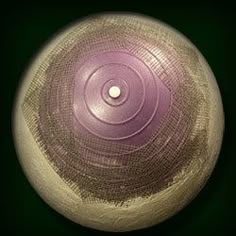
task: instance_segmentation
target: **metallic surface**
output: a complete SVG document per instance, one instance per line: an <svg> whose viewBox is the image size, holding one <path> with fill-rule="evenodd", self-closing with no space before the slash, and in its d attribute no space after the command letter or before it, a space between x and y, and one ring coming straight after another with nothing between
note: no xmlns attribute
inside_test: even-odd
<svg viewBox="0 0 236 236"><path fill-rule="evenodd" d="M217 159L221 144L224 122L222 105L218 88L214 76L205 60L196 48L182 35L168 26L158 21L140 16L120 14L106 14L92 17L73 25L55 38L36 59L27 73L18 94L15 109L15 140L23 169L34 187L44 200L55 209L75 222L98 229L112 231L126 231L150 226L160 222L174 214L187 204L200 190L211 173ZM120 95L112 97L109 92L112 87L120 88Z"/></svg>

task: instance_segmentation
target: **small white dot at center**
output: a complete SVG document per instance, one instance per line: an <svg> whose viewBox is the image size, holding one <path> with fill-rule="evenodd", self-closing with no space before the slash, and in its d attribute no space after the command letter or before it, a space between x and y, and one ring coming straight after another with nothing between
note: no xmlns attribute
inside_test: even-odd
<svg viewBox="0 0 236 236"><path fill-rule="evenodd" d="M120 88L117 86L113 86L109 88L109 96L113 98L118 98L120 96L121 92Z"/></svg>

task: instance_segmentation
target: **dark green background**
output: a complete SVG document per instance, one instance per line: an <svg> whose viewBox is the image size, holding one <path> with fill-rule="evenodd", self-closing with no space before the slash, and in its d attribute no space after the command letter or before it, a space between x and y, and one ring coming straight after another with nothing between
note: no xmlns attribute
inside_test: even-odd
<svg viewBox="0 0 236 236"><path fill-rule="evenodd" d="M236 160L235 143L236 102L235 95L235 72L236 32L234 11L232 7L226 4L192 2L191 4L185 5L178 2L174 4L169 2L168 3L141 1L134 3L128 1L124 3L116 1L112 2L90 1L78 1L74 3L65 0L65 3L26 3L8 2L8 6L2 7L1 34L1 68L2 76L1 95L1 118L7 118L2 124L4 132L1 132L3 151L1 157L1 172L2 176L1 195L1 219L0 224L1 230L17 235L40 235L50 233L61 235L97 235L110 234L86 228L71 222L58 214L44 203L34 191L23 174L19 165L14 148L11 133L11 108L17 86L24 71L37 52L53 35L75 20L93 13L104 11L131 11L145 14L159 19L173 26L187 36L200 50L207 60L214 72L220 88L224 105L226 123L224 140L219 160L213 174L205 187L193 202L178 214L161 224L151 228L126 234L136 235L138 234L145 235L231 235L235 230L236 191L235 174ZM7 108L4 112L2 108Z"/></svg>

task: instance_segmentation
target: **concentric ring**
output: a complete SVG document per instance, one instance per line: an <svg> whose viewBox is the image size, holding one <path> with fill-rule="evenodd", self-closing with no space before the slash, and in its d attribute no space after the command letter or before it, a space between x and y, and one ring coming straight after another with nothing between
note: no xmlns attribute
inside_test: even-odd
<svg viewBox="0 0 236 236"><path fill-rule="evenodd" d="M77 121L85 127L91 133L106 140L120 140L130 138L143 130L149 123L157 112L159 99L158 85L155 77L146 64L133 54L123 51L111 51L94 55L81 66L76 74L74 85L74 94L73 111ZM116 100L109 97L108 92L111 85L116 85L121 87L121 97Z"/></svg>
<svg viewBox="0 0 236 236"><path fill-rule="evenodd" d="M101 67L97 70L93 72L86 82L85 86L85 90L84 94L86 106L93 116L107 124L122 124L127 122L135 117L139 113L143 106L146 94L145 93L145 89L143 79L136 71L125 65L112 63L114 64L107 64ZM101 92L105 89L104 93L108 95L110 87L116 85L122 89L121 93L124 95L117 99L112 99L108 96L110 99L106 99L108 105L102 102ZM123 104L124 101L129 93L129 99L127 104ZM139 91L140 96L138 98L136 93L135 95L135 90ZM114 78L111 80L108 79L114 77L115 74L115 78L120 75L121 79ZM113 105L122 105L122 106L118 108L114 108ZM107 84L104 88L103 83ZM129 104L133 102L132 106ZM128 89L131 87L132 85L132 89ZM124 99L121 98L124 96ZM134 103L133 101L137 101Z"/></svg>

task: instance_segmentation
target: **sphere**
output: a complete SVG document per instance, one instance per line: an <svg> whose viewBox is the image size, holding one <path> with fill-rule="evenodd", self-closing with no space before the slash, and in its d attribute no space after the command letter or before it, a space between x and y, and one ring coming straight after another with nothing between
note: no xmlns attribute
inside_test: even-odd
<svg viewBox="0 0 236 236"><path fill-rule="evenodd" d="M23 77L16 98L13 116L13 130L15 144L20 163L28 179L41 198L54 209L71 220L85 226L106 231L130 231L155 225L174 215L190 202L201 189L212 172L219 154L224 126L224 118L221 97L215 78L205 59L194 45L183 35L169 26L155 19L135 14L109 13L89 17L70 26L53 38L37 56Z"/></svg>

